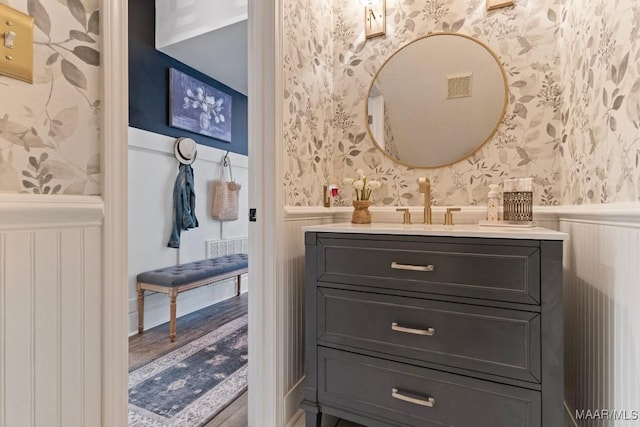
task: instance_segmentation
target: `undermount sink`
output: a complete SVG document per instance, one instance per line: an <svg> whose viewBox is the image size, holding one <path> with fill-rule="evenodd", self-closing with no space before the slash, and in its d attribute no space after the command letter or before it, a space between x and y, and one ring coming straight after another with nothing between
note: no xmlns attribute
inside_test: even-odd
<svg viewBox="0 0 640 427"><path fill-rule="evenodd" d="M438 236L496 238L555 240L568 240L568 234L536 226L523 228L508 226L480 226L476 224L462 224L450 225L434 224L430 225L424 224L409 224L383 223L362 224L341 223L318 225L303 227L303 231L350 233L384 234Z"/></svg>

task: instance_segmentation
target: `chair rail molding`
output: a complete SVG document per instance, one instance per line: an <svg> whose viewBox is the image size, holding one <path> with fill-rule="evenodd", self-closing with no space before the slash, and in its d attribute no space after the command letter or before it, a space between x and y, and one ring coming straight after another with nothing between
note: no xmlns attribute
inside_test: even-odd
<svg viewBox="0 0 640 427"><path fill-rule="evenodd" d="M0 195L0 231L27 230L87 227L102 225L104 210L104 204L102 198L95 196L60 196L5 193Z"/></svg>
<svg viewBox="0 0 640 427"><path fill-rule="evenodd" d="M636 228L640 227L640 203L618 203L614 204L583 205L575 206L560 206L553 209L560 221L566 221L592 223L615 225L621 225L627 227Z"/></svg>

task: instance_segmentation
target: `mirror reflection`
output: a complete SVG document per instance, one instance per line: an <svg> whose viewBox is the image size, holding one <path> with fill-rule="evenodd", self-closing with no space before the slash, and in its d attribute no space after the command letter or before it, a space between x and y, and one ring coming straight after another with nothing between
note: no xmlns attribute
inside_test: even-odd
<svg viewBox="0 0 640 427"><path fill-rule="evenodd" d="M454 33L434 33L416 40L401 48L389 58L374 77L370 87L367 106L368 127L376 145L389 157L408 166L426 168L444 166L463 159L472 154L494 135L504 115L508 98L506 75L498 58L485 44L471 37Z"/></svg>

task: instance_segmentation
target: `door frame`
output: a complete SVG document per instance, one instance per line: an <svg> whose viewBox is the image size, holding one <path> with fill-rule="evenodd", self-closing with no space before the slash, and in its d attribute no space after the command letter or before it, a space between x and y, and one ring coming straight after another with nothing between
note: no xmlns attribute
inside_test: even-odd
<svg viewBox="0 0 640 427"><path fill-rule="evenodd" d="M281 19L282 1L249 0L248 41L249 45L249 195L251 207L258 209L258 221L250 224L249 245L251 260L249 271L254 285L249 295L249 422L249 426L280 427L284 426L284 346L282 334L284 322L282 288L278 284L281 273L281 236L284 229L284 202L282 188L282 42ZM103 310L101 314L102 326L102 426L127 426L128 314L128 99L128 0L101 0L101 10L103 82L102 87L102 142L104 219L102 256Z"/></svg>
<svg viewBox="0 0 640 427"><path fill-rule="evenodd" d="M281 284L284 223L284 201L282 165L283 106L282 69L282 21L281 17L282 1L249 0L248 45L249 95L248 99L249 133L249 206L257 209L257 222L250 222L249 233L250 269L249 273L253 284L249 298L249 426L284 427L284 397L286 393L284 381L285 366L283 334L284 328L284 297Z"/></svg>
<svg viewBox="0 0 640 427"><path fill-rule="evenodd" d="M102 298L103 302L102 321L102 426L124 426L128 424L128 327L127 323L128 299L128 141L127 133L128 123L128 0L102 0L100 13L102 40L101 60L103 65L102 86L102 110L101 143L103 183L104 217L103 227Z"/></svg>

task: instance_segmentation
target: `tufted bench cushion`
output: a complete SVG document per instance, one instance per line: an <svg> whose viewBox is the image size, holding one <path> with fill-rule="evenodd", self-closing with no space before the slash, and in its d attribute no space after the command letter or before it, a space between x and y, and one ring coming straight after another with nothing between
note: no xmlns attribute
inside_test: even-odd
<svg viewBox="0 0 640 427"><path fill-rule="evenodd" d="M144 326L144 294L147 290L169 294L170 300L170 331L169 335L171 342L175 341L176 331L176 301L178 293L216 282L236 277L236 294L240 296L242 274L248 273L248 254L233 254L214 258L178 265L153 270L137 274L138 312L138 332L143 334Z"/></svg>
<svg viewBox="0 0 640 427"><path fill-rule="evenodd" d="M172 287L188 284L234 271L248 268L248 254L233 254L224 256L173 266L148 271L137 275L137 281L148 284L153 284L161 286Z"/></svg>

